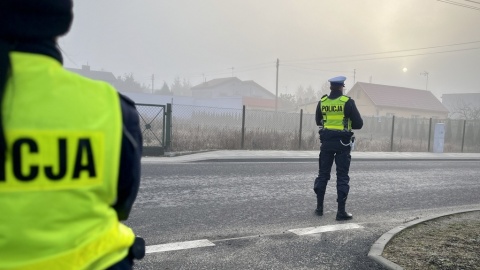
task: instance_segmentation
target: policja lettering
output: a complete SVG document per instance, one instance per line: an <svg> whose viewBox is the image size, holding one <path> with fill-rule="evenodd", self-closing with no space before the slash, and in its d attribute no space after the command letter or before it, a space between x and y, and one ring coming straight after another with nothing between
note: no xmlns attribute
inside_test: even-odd
<svg viewBox="0 0 480 270"><path fill-rule="evenodd" d="M332 105L328 106L322 106L321 110L323 111L321 112L343 112L343 106L339 105Z"/></svg>
<svg viewBox="0 0 480 270"><path fill-rule="evenodd" d="M87 79L63 68L62 56L57 43L58 38L68 32L73 18L73 0L1 0L0 5L0 162L0 176L0 202L2 212L0 216L0 269L133 269L133 259L143 257L142 252L129 252L129 249L141 250L145 243L135 240L135 232L119 220L127 220L138 191L140 179L140 163L142 140L138 114L135 109L135 104L120 94L108 83ZM123 140L122 128L128 132L132 140Z"/></svg>
<svg viewBox="0 0 480 270"><path fill-rule="evenodd" d="M104 162L100 156L103 151L103 138L102 134L89 134L88 136L72 133L66 137L60 137L44 132L40 132L35 135L37 136L13 135L9 152L11 159L8 159L3 165L4 167L0 176L0 183L5 183L7 189L12 188L23 183L36 183L41 184L42 188L48 188L47 182L66 182L61 187L84 185L88 185L99 182L99 163Z"/></svg>

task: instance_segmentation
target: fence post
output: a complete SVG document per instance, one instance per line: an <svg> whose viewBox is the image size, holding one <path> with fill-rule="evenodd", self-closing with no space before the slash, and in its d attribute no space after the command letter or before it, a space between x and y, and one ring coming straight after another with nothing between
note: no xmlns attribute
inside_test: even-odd
<svg viewBox="0 0 480 270"><path fill-rule="evenodd" d="M303 113L303 109L301 109L300 112L300 120L299 135L299 144L298 149L301 150L302 144L302 127Z"/></svg>
<svg viewBox="0 0 480 270"><path fill-rule="evenodd" d="M429 121L429 125L428 140L428 145L427 152L430 152L430 142L431 138L432 122L432 118L430 118Z"/></svg>
<svg viewBox="0 0 480 270"><path fill-rule="evenodd" d="M394 127L395 117L393 114L392 119L392 125L391 140L390 151L393 152L393 145L394 131Z"/></svg>
<svg viewBox="0 0 480 270"><path fill-rule="evenodd" d="M166 119L165 130L165 151L170 151L171 149L171 145L172 125L172 104L168 103L167 104L165 115Z"/></svg>
<svg viewBox="0 0 480 270"><path fill-rule="evenodd" d="M463 154L464 148L465 135L466 127L466 120L464 120L463 130L462 139L461 151Z"/></svg>
<svg viewBox="0 0 480 270"><path fill-rule="evenodd" d="M243 105L242 116L242 123L241 140L241 149L244 149L244 144L245 128L245 105Z"/></svg>

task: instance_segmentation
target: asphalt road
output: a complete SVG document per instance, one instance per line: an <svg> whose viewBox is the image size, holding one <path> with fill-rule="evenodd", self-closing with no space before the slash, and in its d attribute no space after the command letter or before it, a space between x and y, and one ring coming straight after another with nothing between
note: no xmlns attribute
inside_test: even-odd
<svg viewBox="0 0 480 270"><path fill-rule="evenodd" d="M136 265L135 269L384 269L366 256L372 245L383 233L406 222L447 212L478 207L480 188L480 167L478 161L385 161L353 160L350 173L351 187L346 210L354 214L354 219L347 222L335 222L336 206L335 175L329 184L325 200L326 212L323 217L314 216L315 196L312 189L318 166L316 162L219 162L158 164L152 163L143 165L141 188L130 218L126 223L133 228L137 235L144 237L151 252L154 246L182 242L200 240L208 245L196 248L147 253L145 258ZM338 230L325 232L315 232L320 228L332 228ZM303 235L297 232L309 232Z"/></svg>

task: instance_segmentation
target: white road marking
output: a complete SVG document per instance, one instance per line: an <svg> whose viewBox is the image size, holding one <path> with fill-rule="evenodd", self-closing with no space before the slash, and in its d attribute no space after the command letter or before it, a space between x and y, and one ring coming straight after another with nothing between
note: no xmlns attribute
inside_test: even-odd
<svg viewBox="0 0 480 270"><path fill-rule="evenodd" d="M183 242L179 242L164 244L147 246L146 249L146 253L153 253L170 251L197 248L211 246L215 246L215 244L206 239L202 239L202 240L189 241Z"/></svg>
<svg viewBox="0 0 480 270"><path fill-rule="evenodd" d="M215 246L214 243L206 239L189 241L182 242L178 242L156 245L146 246L146 254L153 253L164 252L169 251L189 249L198 248L202 247ZM328 225L324 226L304 228L292 229L288 231L298 235L304 235L335 231L342 230L354 229L365 228L359 224L351 223L346 224ZM227 239L216 240L219 241L232 240L246 238L258 237L258 235L253 236L249 236Z"/></svg>
<svg viewBox="0 0 480 270"><path fill-rule="evenodd" d="M348 224L326 225L328 226L313 227L305 228L293 229L289 230L289 231L298 235L304 235L313 234L332 231L343 230L354 229L363 228L363 226L353 223L346 223Z"/></svg>

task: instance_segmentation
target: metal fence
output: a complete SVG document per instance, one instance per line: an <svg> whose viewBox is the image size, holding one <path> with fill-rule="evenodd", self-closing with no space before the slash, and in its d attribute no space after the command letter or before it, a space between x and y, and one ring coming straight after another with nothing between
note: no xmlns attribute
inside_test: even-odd
<svg viewBox="0 0 480 270"><path fill-rule="evenodd" d="M139 115L140 121L140 125L142 133L143 139L143 146L144 154L151 155L158 155L154 153L163 154L166 141L166 135L165 137L166 129L166 106L164 105L136 104L136 108Z"/></svg>
<svg viewBox="0 0 480 270"><path fill-rule="evenodd" d="M480 152L480 120L473 120L433 119L415 118L417 119L393 117L363 117L364 125L362 129L356 132L358 150L363 151L382 151L411 152L429 152L433 151L434 133L434 129L437 123L443 123L445 126L444 143L443 152Z"/></svg>
<svg viewBox="0 0 480 270"><path fill-rule="evenodd" d="M218 149L282 150L318 150L320 146L319 137L314 114L293 113L237 109L231 109L182 105L172 105L171 151L192 151ZM444 152L480 152L480 120L427 119L413 119L393 117L363 117L364 125L361 130L355 130L356 142L356 151L373 151L422 152L433 151L433 133L436 123L445 123L445 129Z"/></svg>

